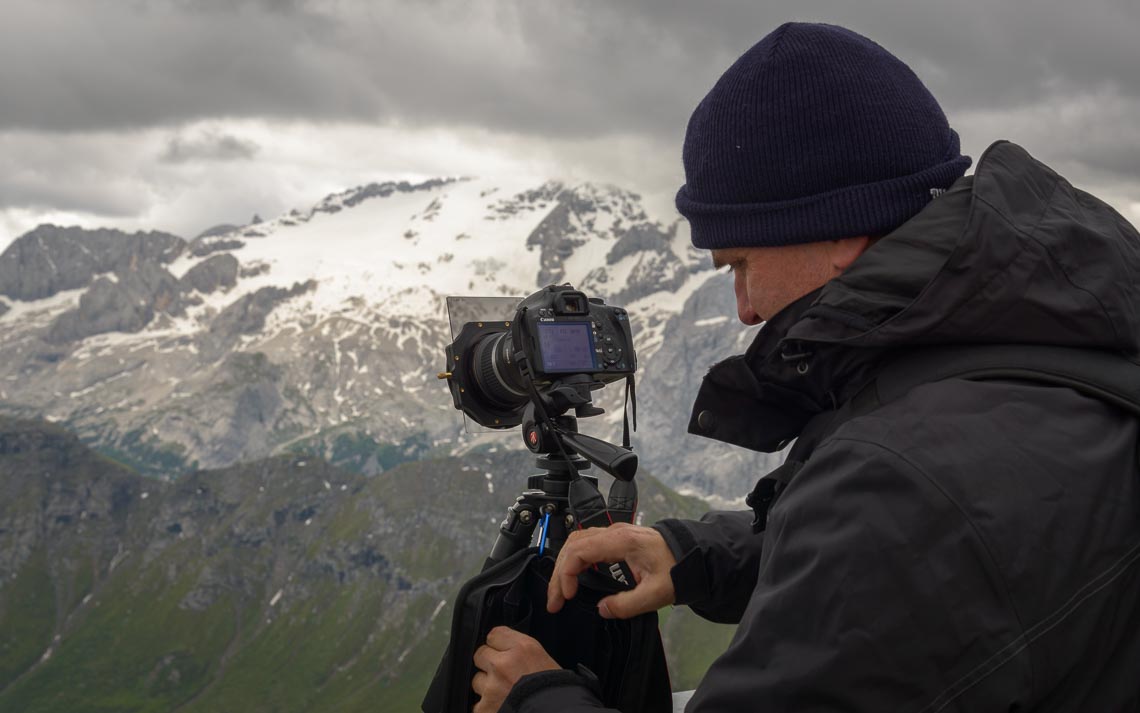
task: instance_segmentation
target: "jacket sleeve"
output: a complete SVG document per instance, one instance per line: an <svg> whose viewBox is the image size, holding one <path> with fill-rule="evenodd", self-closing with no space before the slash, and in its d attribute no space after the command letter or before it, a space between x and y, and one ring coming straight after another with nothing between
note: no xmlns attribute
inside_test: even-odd
<svg viewBox="0 0 1140 713"><path fill-rule="evenodd" d="M653 526L661 533L677 561L671 572L677 604L687 604L697 613L708 620L720 623L739 623L754 589L762 555L763 537L752 532L753 511L712 511L697 521L666 519Z"/></svg>
<svg viewBox="0 0 1140 713"><path fill-rule="evenodd" d="M600 698L600 690L595 679L581 673L565 670L546 671L524 676L516 683L500 709L500 713L621 713L614 709L605 707Z"/></svg>
<svg viewBox="0 0 1140 713"><path fill-rule="evenodd" d="M765 533L765 558L758 571L756 585L729 649L711 666L686 710L691 713L733 710L792 711L914 711L1005 710L1032 677L1020 642L1024 635L1010 603L1005 583L987 548L961 510L930 478L900 455L874 443L837 438L819 448L773 506Z"/></svg>

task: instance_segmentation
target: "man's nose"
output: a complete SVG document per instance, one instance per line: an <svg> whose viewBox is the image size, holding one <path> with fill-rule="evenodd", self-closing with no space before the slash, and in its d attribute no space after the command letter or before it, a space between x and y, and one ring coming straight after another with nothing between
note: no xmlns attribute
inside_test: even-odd
<svg viewBox="0 0 1140 713"><path fill-rule="evenodd" d="M746 284L742 284L744 279L738 278L735 284L735 290L737 301L738 317L743 324L750 326L758 324L763 320L752 307L748 296Z"/></svg>

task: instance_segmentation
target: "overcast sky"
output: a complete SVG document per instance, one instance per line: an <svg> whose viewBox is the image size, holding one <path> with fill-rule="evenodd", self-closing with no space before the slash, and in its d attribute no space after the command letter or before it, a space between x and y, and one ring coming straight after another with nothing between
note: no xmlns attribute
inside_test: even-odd
<svg viewBox="0 0 1140 713"><path fill-rule="evenodd" d="M1101 195L1134 222L1140 222L1140 8L1135 0L1025 1L803 0L776 1L568 0L342 0L0 0L0 247L40 222L168 230L189 238L217 222L241 223L309 205L328 193L374 180L436 176L517 174L610 182L642 192L664 211L682 178L680 147L689 113L726 67L757 40L786 20L828 21L852 27L908 61L939 99L973 158L999 137L1017 141L1078 185Z"/></svg>

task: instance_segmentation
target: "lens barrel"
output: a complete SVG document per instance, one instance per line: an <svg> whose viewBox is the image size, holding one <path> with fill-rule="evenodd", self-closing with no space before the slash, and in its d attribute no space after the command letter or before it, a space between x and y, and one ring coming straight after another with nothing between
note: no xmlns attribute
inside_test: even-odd
<svg viewBox="0 0 1140 713"><path fill-rule="evenodd" d="M509 332L498 332L487 336L479 340L472 349L473 376L484 398L498 407L505 409L515 409L525 404L529 398L526 382L511 358L512 348L512 340Z"/></svg>

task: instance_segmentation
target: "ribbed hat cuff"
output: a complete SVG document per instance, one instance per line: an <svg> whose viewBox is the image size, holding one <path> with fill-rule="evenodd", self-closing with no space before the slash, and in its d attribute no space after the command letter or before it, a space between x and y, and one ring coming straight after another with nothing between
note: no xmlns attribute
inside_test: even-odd
<svg viewBox="0 0 1140 713"><path fill-rule="evenodd" d="M967 156L959 156L946 162L910 175L874 183L851 186L821 194L787 201L746 204L712 204L691 200L687 184L680 189L676 198L677 210L690 221L692 243L696 248L707 249L780 246L887 233L910 219L929 203L933 195L930 189L945 189L964 174L972 160Z"/></svg>

